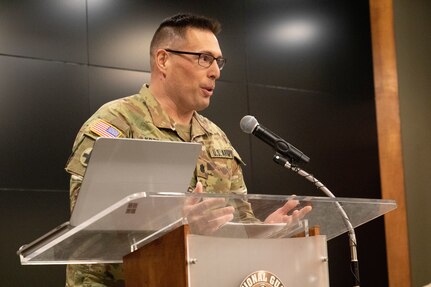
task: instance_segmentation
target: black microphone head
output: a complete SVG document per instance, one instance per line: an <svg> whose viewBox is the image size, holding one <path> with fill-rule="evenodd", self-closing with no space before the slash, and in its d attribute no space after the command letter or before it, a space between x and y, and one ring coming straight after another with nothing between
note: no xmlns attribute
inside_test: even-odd
<svg viewBox="0 0 431 287"><path fill-rule="evenodd" d="M252 133L259 124L255 117L254 117L250 115L247 115L243 117L240 122L240 126L243 132L250 134Z"/></svg>

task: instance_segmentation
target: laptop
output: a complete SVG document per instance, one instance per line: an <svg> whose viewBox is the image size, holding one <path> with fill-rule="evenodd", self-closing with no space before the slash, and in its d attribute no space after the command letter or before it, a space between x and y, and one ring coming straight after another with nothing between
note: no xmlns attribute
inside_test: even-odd
<svg viewBox="0 0 431 287"><path fill-rule="evenodd" d="M119 201L132 194L144 192L186 192L189 186L201 148L201 144L196 143L117 138L98 138L95 143L75 206L70 219L70 225L76 226Z"/></svg>

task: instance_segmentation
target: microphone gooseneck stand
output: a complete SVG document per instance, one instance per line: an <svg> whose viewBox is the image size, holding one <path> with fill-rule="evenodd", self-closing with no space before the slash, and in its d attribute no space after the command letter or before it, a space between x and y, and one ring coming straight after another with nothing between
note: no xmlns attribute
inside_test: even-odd
<svg viewBox="0 0 431 287"><path fill-rule="evenodd" d="M348 231L350 247L351 257L351 271L353 275L354 284L353 287L360 287L359 274L359 267L357 253L357 244L355 232L349 218L341 204L337 200L335 203L340 213ZM297 166L291 164L288 160L278 153L276 153L273 158L276 163L288 169L289 169L302 176L313 184L326 195L331 198L336 198L330 190L322 183L312 175L303 170Z"/></svg>

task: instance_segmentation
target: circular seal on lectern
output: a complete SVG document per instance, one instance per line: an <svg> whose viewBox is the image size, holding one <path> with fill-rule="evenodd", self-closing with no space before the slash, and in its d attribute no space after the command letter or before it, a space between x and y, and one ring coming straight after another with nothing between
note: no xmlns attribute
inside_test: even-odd
<svg viewBox="0 0 431 287"><path fill-rule="evenodd" d="M286 287L276 275L268 271L264 271L260 270L262 271L256 271L248 275L242 282L239 287Z"/></svg>

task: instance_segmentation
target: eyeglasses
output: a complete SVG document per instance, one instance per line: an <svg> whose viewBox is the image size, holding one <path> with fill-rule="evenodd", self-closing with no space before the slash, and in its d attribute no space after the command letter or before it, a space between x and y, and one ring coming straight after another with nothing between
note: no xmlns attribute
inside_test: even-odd
<svg viewBox="0 0 431 287"><path fill-rule="evenodd" d="M165 51L176 54L181 54L194 55L198 56L198 64L203 67L207 68L211 66L214 61L215 60L220 70L222 70L227 60L223 57L215 57L210 54L206 53L190 52L173 50L169 49L165 49Z"/></svg>

